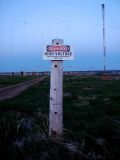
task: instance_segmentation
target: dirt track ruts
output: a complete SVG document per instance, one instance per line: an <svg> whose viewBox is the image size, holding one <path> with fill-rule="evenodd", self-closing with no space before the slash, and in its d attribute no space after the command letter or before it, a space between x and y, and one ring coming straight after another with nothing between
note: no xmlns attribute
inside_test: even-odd
<svg viewBox="0 0 120 160"><path fill-rule="evenodd" d="M0 101L4 101L3 100L12 98L16 96L21 93L21 92L25 90L29 87L42 81L46 78L44 77L40 78L42 77L31 80L27 81L17 84L6 87L0 88Z"/></svg>

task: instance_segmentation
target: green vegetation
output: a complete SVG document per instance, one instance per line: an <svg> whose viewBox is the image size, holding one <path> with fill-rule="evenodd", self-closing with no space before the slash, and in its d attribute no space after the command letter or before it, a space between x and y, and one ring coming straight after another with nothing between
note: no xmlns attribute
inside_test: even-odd
<svg viewBox="0 0 120 160"><path fill-rule="evenodd" d="M23 82L27 80L30 80L36 78L36 76L0 76L0 86L6 86L15 84Z"/></svg>
<svg viewBox="0 0 120 160"><path fill-rule="evenodd" d="M15 98L13 99L7 100L0 103L0 108L4 110L17 110L23 112L29 113L38 112L38 111L41 112L48 113L49 101L49 78L45 78L47 79L42 82L31 87L25 91L23 92Z"/></svg>
<svg viewBox="0 0 120 160"><path fill-rule="evenodd" d="M20 95L13 99L0 102L0 111L1 109L0 118L0 147L2 150L0 156L8 156L7 159L13 159L23 160L32 159L39 160L37 159L50 160L62 160L66 159L73 160L87 160L120 160L120 154L119 152L120 148L120 80L101 80L101 76L64 76L64 133L63 139L60 141L56 141L49 139L48 134L48 124L49 102L49 77L45 79L45 80L23 92ZM70 149L70 143L73 149Z"/></svg>

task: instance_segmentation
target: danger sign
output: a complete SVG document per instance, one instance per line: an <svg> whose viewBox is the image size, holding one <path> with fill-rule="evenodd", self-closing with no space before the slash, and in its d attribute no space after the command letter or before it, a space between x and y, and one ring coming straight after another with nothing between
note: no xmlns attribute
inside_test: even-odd
<svg viewBox="0 0 120 160"><path fill-rule="evenodd" d="M66 52L70 52L70 46L60 46L48 45L47 48L47 52L61 51Z"/></svg>
<svg viewBox="0 0 120 160"><path fill-rule="evenodd" d="M73 54L72 53L69 45L47 45L46 48L46 50L43 55L43 60L73 60Z"/></svg>

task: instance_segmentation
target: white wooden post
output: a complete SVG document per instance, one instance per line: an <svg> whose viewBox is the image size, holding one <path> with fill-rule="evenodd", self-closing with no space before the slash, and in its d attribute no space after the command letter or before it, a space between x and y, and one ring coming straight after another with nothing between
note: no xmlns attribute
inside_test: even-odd
<svg viewBox="0 0 120 160"><path fill-rule="evenodd" d="M43 60L51 60L51 69L50 86L50 102L49 119L49 135L53 137L57 137L62 135L63 133L63 60L73 60L73 53L72 53L69 45L64 45L62 39L53 39L52 41L52 45L47 45L45 51L44 53L43 51Z"/></svg>
<svg viewBox="0 0 120 160"><path fill-rule="evenodd" d="M63 61L61 60L52 60L51 63L51 69L50 86L50 102L49 119L49 135L54 137L61 136L63 133ZM53 40L52 43L52 45L63 45L63 41L59 40Z"/></svg>

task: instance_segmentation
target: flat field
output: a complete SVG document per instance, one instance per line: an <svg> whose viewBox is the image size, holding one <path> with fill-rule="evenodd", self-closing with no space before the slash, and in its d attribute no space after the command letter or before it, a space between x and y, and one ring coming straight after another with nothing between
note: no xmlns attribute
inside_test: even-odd
<svg viewBox="0 0 120 160"><path fill-rule="evenodd" d="M49 90L50 86L49 77L43 81L31 87L13 99L7 100L0 102L0 149L0 156L5 158L15 160L13 159L24 160L32 159L39 160L37 159L50 160L62 160L66 159L73 160L119 160L120 158L120 90L120 82L119 77L115 77L89 76L72 76L64 76L64 94L63 98L64 122L64 134L62 140L53 140L48 137L48 125L49 103Z"/></svg>
<svg viewBox="0 0 120 160"><path fill-rule="evenodd" d="M21 82L22 82L36 78L36 76L15 76L17 75L13 76L8 76L2 75L4 76L0 76L0 88L3 87L5 87L11 85L17 84Z"/></svg>

